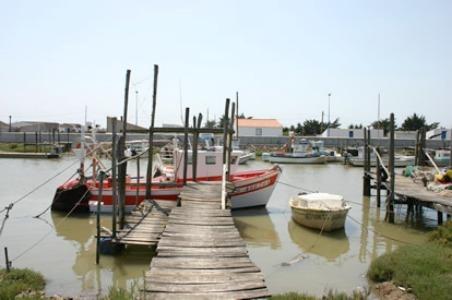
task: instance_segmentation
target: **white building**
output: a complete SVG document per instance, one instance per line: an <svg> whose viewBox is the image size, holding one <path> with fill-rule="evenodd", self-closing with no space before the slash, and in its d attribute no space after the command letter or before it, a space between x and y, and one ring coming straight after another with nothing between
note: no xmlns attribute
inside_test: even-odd
<svg viewBox="0 0 452 300"><path fill-rule="evenodd" d="M394 138L400 140L416 140L417 132L418 131L395 131L394 134Z"/></svg>
<svg viewBox="0 0 452 300"><path fill-rule="evenodd" d="M332 128L328 128L320 135L323 137L344 138L364 138L363 129L350 129ZM384 136L384 131L381 129L372 129L370 130L371 138L383 138Z"/></svg>
<svg viewBox="0 0 452 300"><path fill-rule="evenodd" d="M432 140L451 140L451 131L452 129L442 128L439 128L431 130L427 132L426 133L426 138Z"/></svg>
<svg viewBox="0 0 452 300"><path fill-rule="evenodd" d="M274 119L252 119L238 118L238 124L239 136L255 136L274 137L278 137L283 135L283 126L278 120Z"/></svg>

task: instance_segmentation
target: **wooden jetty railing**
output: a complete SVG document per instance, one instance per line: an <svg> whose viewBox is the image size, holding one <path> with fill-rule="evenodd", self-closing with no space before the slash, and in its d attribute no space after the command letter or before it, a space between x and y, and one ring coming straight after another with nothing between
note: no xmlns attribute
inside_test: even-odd
<svg viewBox="0 0 452 300"><path fill-rule="evenodd" d="M182 206L173 208L170 214L167 225L157 246L157 256L152 259L150 270L146 273L144 290L146 299L200 299L205 298L226 299L242 299L261 298L271 296L265 284L264 277L259 269L249 258L246 246L233 222L230 209L221 209L221 184L193 183L185 187L180 196Z"/></svg>

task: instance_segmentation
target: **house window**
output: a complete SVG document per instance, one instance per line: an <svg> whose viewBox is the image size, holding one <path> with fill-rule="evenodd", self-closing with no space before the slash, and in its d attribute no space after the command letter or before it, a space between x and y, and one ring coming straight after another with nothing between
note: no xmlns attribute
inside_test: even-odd
<svg viewBox="0 0 452 300"><path fill-rule="evenodd" d="M206 165L215 165L216 163L216 157L214 156L206 156L205 159Z"/></svg>
<svg viewBox="0 0 452 300"><path fill-rule="evenodd" d="M262 136L262 128L256 128L256 136Z"/></svg>

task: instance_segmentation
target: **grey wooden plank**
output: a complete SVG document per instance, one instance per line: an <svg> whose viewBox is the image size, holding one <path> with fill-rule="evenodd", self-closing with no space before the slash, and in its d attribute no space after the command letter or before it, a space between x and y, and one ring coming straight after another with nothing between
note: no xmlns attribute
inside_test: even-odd
<svg viewBox="0 0 452 300"><path fill-rule="evenodd" d="M158 256L151 261L151 267L168 268L179 268L202 269L230 268L245 267L250 267L255 266L248 257L230 258L224 258L220 257L214 258L207 258L199 257L195 258L189 257L170 257L172 258Z"/></svg>
<svg viewBox="0 0 452 300"><path fill-rule="evenodd" d="M250 280L250 281L217 283L213 284L183 284L179 285L177 284L164 284L152 282L146 284L146 291L169 292L181 293L214 292L237 291L252 289L265 288L265 283L261 280Z"/></svg>
<svg viewBox="0 0 452 300"><path fill-rule="evenodd" d="M264 278L262 274L258 273L253 274L249 273L232 273L227 273L215 275L210 274L210 275L205 274L196 276L183 274L178 273L173 275L161 274L154 274L151 276L145 278L146 283L175 284L175 285L180 284L188 285L189 284L214 284L227 282L229 284L241 283L246 282L264 282Z"/></svg>
<svg viewBox="0 0 452 300"><path fill-rule="evenodd" d="M146 295L146 299L152 299L156 300L167 299L171 300L174 299L184 299L188 300L209 299L215 299L219 300L228 299L253 299L266 298L271 296L271 293L265 288L260 289L249 290L239 291L224 292L206 293L173 293L159 292L155 292Z"/></svg>
<svg viewBox="0 0 452 300"><path fill-rule="evenodd" d="M145 276L158 275L172 275L176 276L179 274L185 276L211 275L219 275L228 274L245 273L258 274L263 276L259 268L255 266L251 267L247 267L231 268L223 269L225 268L209 269L183 269L161 268L155 267L151 268L146 272Z"/></svg>

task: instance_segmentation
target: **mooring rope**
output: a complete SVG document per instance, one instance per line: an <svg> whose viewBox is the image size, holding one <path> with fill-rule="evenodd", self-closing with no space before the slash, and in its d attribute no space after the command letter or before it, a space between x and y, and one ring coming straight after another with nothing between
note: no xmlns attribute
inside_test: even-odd
<svg viewBox="0 0 452 300"><path fill-rule="evenodd" d="M53 228L50 230L34 243L29 247L27 248L18 255L11 260L11 261L15 261L30 251L44 240L53 232L54 232ZM88 193L90 189L87 189L87 190L75 204L71 210L56 224L55 223L55 228L59 226L64 222L67 220L67 219L74 211L80 203Z"/></svg>

